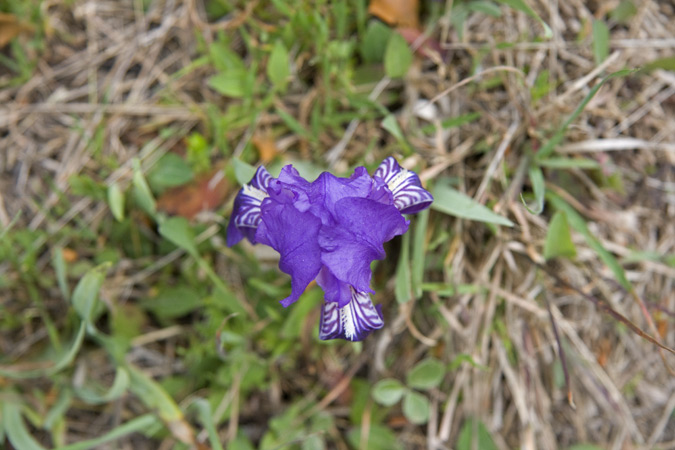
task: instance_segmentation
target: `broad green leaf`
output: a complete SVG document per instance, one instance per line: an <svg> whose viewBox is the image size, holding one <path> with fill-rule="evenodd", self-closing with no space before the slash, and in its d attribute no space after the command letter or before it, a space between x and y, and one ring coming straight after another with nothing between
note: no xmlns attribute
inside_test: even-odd
<svg viewBox="0 0 675 450"><path fill-rule="evenodd" d="M405 303L411 300L412 289L409 257L410 249L410 235L405 233L401 241L401 252L397 266L395 285L395 296L399 304L400 303Z"/></svg>
<svg viewBox="0 0 675 450"><path fill-rule="evenodd" d="M546 260L560 256L571 258L576 257L576 249L572 241L569 227L565 213L562 211L557 211L554 215L549 225L544 248L544 257Z"/></svg>
<svg viewBox="0 0 675 450"><path fill-rule="evenodd" d="M609 17L613 20L622 24L627 24L635 15L638 11L634 3L630 0L621 0L618 6L609 13Z"/></svg>
<svg viewBox="0 0 675 450"><path fill-rule="evenodd" d="M186 161L181 157L174 153L167 153L159 159L148 175L148 182L152 189L156 191L162 191L168 188L182 185L190 181L194 178L194 173ZM191 136L201 136L196 133Z"/></svg>
<svg viewBox="0 0 675 450"><path fill-rule="evenodd" d="M449 215L467 219L507 226L514 226L513 222L504 217L497 214L488 208L480 204L466 195L452 188L446 183L437 182L432 192L434 200L430 208Z"/></svg>
<svg viewBox="0 0 675 450"><path fill-rule="evenodd" d="M435 358L428 358L419 363L409 371L406 377L406 384L412 388L427 390L437 387L441 382L445 375L446 369L445 365Z"/></svg>
<svg viewBox="0 0 675 450"><path fill-rule="evenodd" d="M252 179L255 174L257 169L249 164L244 162L237 158L233 158L232 162L234 169L235 176L240 185L244 185L249 183Z"/></svg>
<svg viewBox="0 0 675 450"><path fill-rule="evenodd" d="M365 442L365 447L363 447L369 450L403 450L404 447L393 431L384 425L376 424L372 424L366 429L367 437L364 442L362 434L362 427L356 427L348 432L347 438L352 448L356 449L361 447L362 443Z"/></svg>
<svg viewBox="0 0 675 450"><path fill-rule="evenodd" d="M274 45L267 64L267 76L276 89L281 92L285 91L287 85L289 81L290 72L289 63L289 56L288 51L281 40L277 40Z"/></svg>
<svg viewBox="0 0 675 450"><path fill-rule="evenodd" d="M609 56L609 44L610 34L608 26L601 20L594 20L592 25L593 47L593 51L596 65L600 64Z"/></svg>
<svg viewBox="0 0 675 450"><path fill-rule="evenodd" d="M3 399L2 414L2 424L6 434L7 438L12 446L17 449L26 450L45 450L30 433L22 417L20 404L6 399Z"/></svg>
<svg viewBox="0 0 675 450"><path fill-rule="evenodd" d="M239 70L231 69L226 72L215 75L208 79L208 85L220 94L230 97L237 98L241 98L245 96L247 92L247 82L248 74L246 70Z"/></svg>
<svg viewBox="0 0 675 450"><path fill-rule="evenodd" d="M413 60L413 54L406 40L398 33L394 32L390 37L385 51L384 58L385 74L391 78L400 78L406 75Z"/></svg>
<svg viewBox="0 0 675 450"><path fill-rule="evenodd" d="M186 315L195 310L203 304L201 294L194 288L184 284L162 287L156 297L147 299L141 302L141 307L150 311L162 321L164 320L173 319Z"/></svg>
<svg viewBox="0 0 675 450"><path fill-rule="evenodd" d="M406 154L410 154L412 151L400 127L396 118L393 114L388 114L383 120L381 126L391 134L394 136L397 141L405 150Z"/></svg>
<svg viewBox="0 0 675 450"><path fill-rule="evenodd" d="M159 227L159 234L192 256L197 256L198 254L194 239L194 233L187 220L182 217L172 217L162 221Z"/></svg>
<svg viewBox="0 0 675 450"><path fill-rule="evenodd" d="M405 396L403 402L403 412L408 421L414 424L423 424L428 422L430 406L428 398L422 394L415 391L408 391Z"/></svg>
<svg viewBox="0 0 675 450"><path fill-rule="evenodd" d="M134 171L133 176L134 195L138 204L145 212L154 217L156 214L156 203L151 191L142 172L140 162L137 158L132 161L133 171Z"/></svg>
<svg viewBox="0 0 675 450"><path fill-rule="evenodd" d="M374 20L369 22L368 27L363 38L363 41L360 47L360 51L363 58L366 63L378 63L383 61L383 56L387 47L388 41L393 33L391 28L383 24L382 21Z"/></svg>
<svg viewBox="0 0 675 450"><path fill-rule="evenodd" d="M225 72L232 70L245 71L246 67L240 56L232 50L230 44L221 41L219 42L214 42L209 49L209 55L214 66L219 72Z"/></svg>
<svg viewBox="0 0 675 450"><path fill-rule="evenodd" d="M105 273L111 264L106 263L89 270L78 283L73 293L72 302L74 308L82 319L87 323L92 323L95 319L95 315L97 311L99 292L105 278Z"/></svg>
<svg viewBox="0 0 675 450"><path fill-rule="evenodd" d="M573 112L556 132L540 149L535 156L537 161L548 158L555 148L563 139L568 128L571 124L581 113L600 88L608 81L614 78L627 76L633 73L637 72L637 70L631 70L627 69L625 70L617 71L605 77L593 87L582 101Z"/></svg>
<svg viewBox="0 0 675 450"><path fill-rule="evenodd" d="M467 419L464 423L460 431L457 442L456 447L457 450L471 450L475 449L486 450L498 450L498 449L490 433L485 425L481 421L473 419Z"/></svg>
<svg viewBox="0 0 675 450"><path fill-rule="evenodd" d="M498 5L490 1L482 0L473 0L475 1L468 2L467 6L469 10L481 13L495 17L501 17L501 10Z"/></svg>
<svg viewBox="0 0 675 450"><path fill-rule="evenodd" d="M422 286L424 274L426 249L425 244L429 213L428 208L417 215L415 222L414 229L411 268L411 279L412 289L416 298L422 297Z"/></svg>
<svg viewBox="0 0 675 450"><path fill-rule="evenodd" d="M108 188L107 196L108 198L108 203L111 211L116 220L120 222L124 220L124 195L121 190L117 183L112 183Z"/></svg>
<svg viewBox="0 0 675 450"><path fill-rule="evenodd" d="M500 3L504 4L524 13L538 21L541 24L545 31L545 37L548 39L552 38L553 34L551 29L547 23L523 0L495 0Z"/></svg>
<svg viewBox="0 0 675 450"><path fill-rule="evenodd" d="M406 388L397 380L389 378L378 381L373 388L372 395L375 400L380 404L387 406L393 405L400 400L406 391Z"/></svg>

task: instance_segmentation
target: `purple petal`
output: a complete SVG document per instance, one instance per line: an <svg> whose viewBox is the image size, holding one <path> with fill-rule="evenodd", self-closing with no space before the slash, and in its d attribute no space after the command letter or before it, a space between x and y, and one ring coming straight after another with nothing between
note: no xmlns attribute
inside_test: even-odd
<svg viewBox="0 0 675 450"><path fill-rule="evenodd" d="M307 286L317 275L321 267L320 255L321 251L318 242L318 236L321 223L319 219L308 212L302 212L297 210L292 203L280 203L269 198L264 200L261 206L261 220L254 239L263 244L268 245L280 253L279 269L291 276L292 291L290 296L281 301L282 305L286 307L297 300Z"/></svg>
<svg viewBox="0 0 675 450"><path fill-rule="evenodd" d="M369 286L371 275L370 264L373 260L385 258L385 253L383 247L383 243L407 231L408 222L395 207L364 198L348 198L341 199L335 206L336 216L336 223L331 226L324 226L320 229L318 242L322 250L321 260L338 280L345 282L354 287L357 291L372 292Z"/></svg>
<svg viewBox="0 0 675 450"><path fill-rule="evenodd" d="M337 303L340 308L346 306L351 300L351 288L348 284L337 279L327 267L323 266L319 273L316 280L318 285L323 289L325 294L324 299L326 303Z"/></svg>
<svg viewBox="0 0 675 450"><path fill-rule="evenodd" d="M381 312L381 308L374 307L368 293L357 291L350 287L351 291L351 301L341 309L337 303L329 302L322 305L319 336L320 340L343 339L350 341L358 341L362 340L373 330L382 328L384 324Z"/></svg>
<svg viewBox="0 0 675 450"><path fill-rule="evenodd" d="M357 167L353 175L348 178L343 178L337 177L327 172L322 173L312 184L311 201L313 205L312 210L317 216L322 218L322 223L327 224L333 222L337 214L335 209L336 205L341 199L351 197L365 198L370 195L374 184L373 180L369 175L364 167Z"/></svg>
<svg viewBox="0 0 675 450"><path fill-rule="evenodd" d="M232 215L227 230L227 246L233 246L245 237L254 244L256 243L255 236L256 229L260 223L261 203L268 195L268 188L272 178L265 168L261 166L257 170L253 178L248 184L244 185L237 195L234 202Z"/></svg>
<svg viewBox="0 0 675 450"><path fill-rule="evenodd" d="M402 168L393 157L387 157L380 165L375 172L373 176L383 180L392 192L395 206L402 214L411 214L416 213L430 206L433 201L432 195L421 186L420 180L416 173Z"/></svg>

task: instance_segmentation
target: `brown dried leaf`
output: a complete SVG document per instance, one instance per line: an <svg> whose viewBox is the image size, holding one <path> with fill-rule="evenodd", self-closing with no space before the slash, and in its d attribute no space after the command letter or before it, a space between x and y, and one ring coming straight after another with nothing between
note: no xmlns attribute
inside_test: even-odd
<svg viewBox="0 0 675 450"><path fill-rule="evenodd" d="M158 209L172 215L177 215L190 219L200 212L205 211L213 210L220 206L224 201L229 190L222 168L219 167L209 172L204 174L193 181L184 185L167 190L158 200L157 205Z"/></svg>
<svg viewBox="0 0 675 450"><path fill-rule="evenodd" d="M369 7L368 12L373 15L392 26L415 29L419 28L419 0L371 0Z"/></svg>
<svg viewBox="0 0 675 450"><path fill-rule="evenodd" d="M0 48L1 48L8 44L11 40L22 32L29 31L33 28L19 20L14 14L0 13Z"/></svg>

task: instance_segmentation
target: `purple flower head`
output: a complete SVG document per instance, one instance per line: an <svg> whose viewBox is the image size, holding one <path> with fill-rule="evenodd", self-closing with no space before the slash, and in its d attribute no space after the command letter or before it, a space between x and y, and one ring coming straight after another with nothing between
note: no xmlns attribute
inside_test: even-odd
<svg viewBox="0 0 675 450"><path fill-rule="evenodd" d="M385 258L383 244L408 230L409 221L402 215L418 212L430 206L434 198L421 185L419 178L414 172L401 168L392 156L381 163L372 178L363 167L358 167L350 178L339 178L327 172L322 173L314 182L308 182L290 165L283 168L279 176L273 179L263 167L259 168L250 183L242 187L235 199L232 215L227 230L227 243L230 247L246 237L253 244L260 243L270 246L280 254L279 268L291 276L291 294L280 302L285 308L297 300L311 281L315 279L325 292L324 302L322 306L319 337L324 340L340 338L351 341L363 340L372 330L381 328L384 324L380 304L376 309L370 298L371 262Z"/></svg>

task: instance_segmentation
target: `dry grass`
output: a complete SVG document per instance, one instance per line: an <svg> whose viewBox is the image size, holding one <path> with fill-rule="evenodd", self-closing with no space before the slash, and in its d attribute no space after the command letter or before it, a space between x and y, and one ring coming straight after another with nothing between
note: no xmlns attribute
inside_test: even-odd
<svg viewBox="0 0 675 450"><path fill-rule="evenodd" d="M449 55L445 66L418 61L404 81L375 86L375 93L404 90L398 116L417 154L405 163L426 165L421 177L429 181L442 174L459 179L460 189L518 224L492 232L486 227L432 213L429 237L449 229L452 240L430 255L442 269L427 272L428 281L478 285L481 292L447 296L432 293L400 307L385 299L394 288L375 298L388 310L388 327L370 337L361 356L346 348L335 353L342 359L311 362L306 367L325 367L328 373L317 384L315 372L279 373L278 391L301 397L318 395L316 409L343 416L336 404L356 374L373 382L387 375L403 379L408 369L427 354L449 361L463 353L488 370L463 363L432 396L431 420L426 427L391 424L406 448L451 448L465 417L479 417L493 434L498 448L554 449L591 441L612 449L675 448L675 379L667 370L656 348L595 308L580 292L599 298L652 335L638 302L615 281L613 275L581 236L573 233L578 258L548 263L560 280L539 269L549 214L534 216L521 204L519 193L530 190L526 175L525 148L536 148L576 107L601 75L674 54L675 12L670 1L644 0L630 25L612 27L611 54L600 68L595 63L588 36L592 19L619 2L531 2L553 29L553 39L535 43L542 29L522 14L505 8L500 19L477 14L467 21L463 43L446 23L437 26ZM198 1L154 1L146 13L137 1L83 0L71 7L61 2L44 3L50 33L33 78L19 87L0 89L0 223L5 227L21 211L17 226L47 231L41 247L52 248L63 226L75 221L95 231L111 217L106 203L74 197L68 210L55 209L71 175L88 174L107 183L131 181L131 158L140 157L146 169L191 131L205 125L207 103L224 107L227 101L205 86L212 69L206 64L178 78L173 74L190 65L198 52L197 34L208 44L218 32L233 33L254 7L214 24L206 23ZM548 172L549 188L560 191L586 219L591 232L621 261L637 295L657 320L660 341L675 347L675 268L664 259L631 259L636 250L662 255L675 255L675 74L657 69L649 74L609 81L570 129L557 152L594 158L623 179L623 192L604 188L585 171ZM158 378L183 371L174 347L183 345L180 328L147 327L129 356ZM386 137L375 121L356 121L345 136L321 135L327 161L339 168L350 167L375 136ZM242 399L222 430L222 439L231 438L238 425L260 437L267 417L285 409L281 394L264 392ZM151 285L153 269L134 276L148 261L122 260L104 287L104 301L121 302L134 299ZM117 410L76 411L68 418L68 441L99 434L139 412L120 403ZM437 120L473 111L483 113L479 120L428 139L419 132L418 101L435 99ZM45 339L45 329L35 323L18 334L0 337L1 352L15 360L29 351L32 343ZM503 82L495 88L479 90L461 82L472 74L472 62L487 48L482 68L506 66L480 78L497 77ZM570 405L560 381L560 359L546 304L549 304L566 351L574 406ZM556 87L538 102L530 99L530 89L544 69ZM28 301L0 290L0 302L6 314L18 314ZM303 101L314 102L298 91L281 100L291 114L302 119ZM286 154L304 156L302 144L286 136ZM117 448L151 448L154 444L131 437ZM229 260L219 255L216 265L221 273L237 273ZM64 306L46 291L46 308L55 314ZM36 263L40 270L49 270L49 252L42 250ZM101 380L111 379L112 371L99 354ZM155 263L155 270L182 257L177 252ZM79 249L80 258L93 258L97 249ZM490 44L503 42L520 43L502 50ZM245 129L232 146L251 138ZM262 117L265 126L280 122L276 117ZM158 133L169 126L176 130L169 138ZM11 272L10 264L0 262L0 272ZM343 439L335 439L335 448L347 448ZM387 156L376 148L371 160ZM168 437L159 448L169 448L173 441ZM483 143L484 152L474 152L476 143Z"/></svg>

